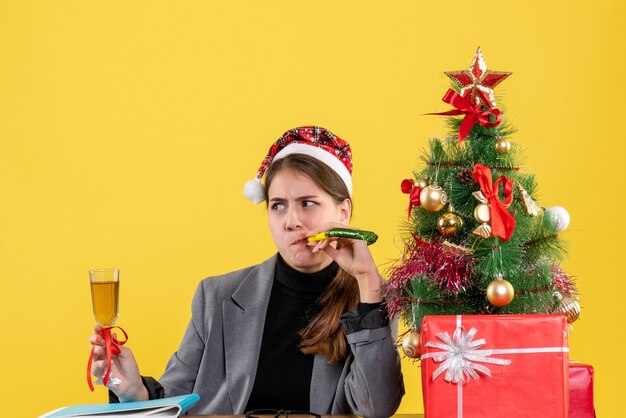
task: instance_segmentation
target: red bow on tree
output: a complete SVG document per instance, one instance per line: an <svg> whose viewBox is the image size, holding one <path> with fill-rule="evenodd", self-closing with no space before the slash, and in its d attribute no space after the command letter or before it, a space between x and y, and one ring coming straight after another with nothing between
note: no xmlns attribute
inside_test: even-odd
<svg viewBox="0 0 626 418"><path fill-rule="evenodd" d="M409 194L410 198L408 210L408 218L410 222L412 208L415 206L420 206L421 203L420 198L420 194L422 189L416 185L414 180L410 179L404 179L401 184L401 189L404 194Z"/></svg>
<svg viewBox="0 0 626 418"><path fill-rule="evenodd" d="M465 116L460 125L458 135L458 141L459 145L468 135L470 131L477 121L484 127L489 128L493 128L499 125L501 120L501 112L496 108L487 110L483 112L480 111L480 105L473 106L463 97L453 90L449 89L444 96L442 100L456 108L456 110L451 110L446 112L432 113L428 113L431 115L441 115L452 116L465 114ZM491 115L495 115L496 119L495 122L490 122L488 118Z"/></svg>
<svg viewBox="0 0 626 418"><path fill-rule="evenodd" d="M510 212L507 211L513 200L513 181L502 174L493 184L491 170L487 167L481 164L476 164L473 173L473 177L479 184L483 195L489 202L491 212L492 235L496 236L505 242L509 240L513 233L516 223L515 219ZM504 180L503 189L504 201L503 203L498 196L500 180Z"/></svg>

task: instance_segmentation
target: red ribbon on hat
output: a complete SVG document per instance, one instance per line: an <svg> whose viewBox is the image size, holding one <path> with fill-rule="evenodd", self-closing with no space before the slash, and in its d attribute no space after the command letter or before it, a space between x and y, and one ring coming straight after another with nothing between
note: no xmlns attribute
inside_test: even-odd
<svg viewBox="0 0 626 418"><path fill-rule="evenodd" d="M420 206L421 202L420 197L421 188L416 185L414 180L410 179L404 179L401 184L401 189L404 194L409 194L410 197L408 211L408 219L410 220L412 208L415 206Z"/></svg>
<svg viewBox="0 0 626 418"><path fill-rule="evenodd" d="M104 387L107 385L110 377L111 361L113 355L117 356L122 352L118 346L124 345L128 339L128 335L121 327L115 326L102 329L97 335L104 339L105 343L107 363L107 368L103 380ZM93 359L95 344L92 347L87 366L87 377L88 385L92 392L95 390L93 384L91 376L91 367ZM124 335L124 340L122 341L117 340L116 337L111 335L111 330L115 328L119 329Z"/></svg>
<svg viewBox="0 0 626 418"><path fill-rule="evenodd" d="M466 114L460 125L458 135L458 141L459 145L468 135L473 126L478 122L484 127L489 128L493 128L499 125L501 121L501 112L496 108L481 112L480 105L472 106L463 96L459 95L455 90L449 89L444 96L442 100L456 108L456 110L451 110L446 112L432 113L428 115L441 115L452 116ZM496 118L495 122L490 122L487 117L494 114Z"/></svg>
<svg viewBox="0 0 626 418"><path fill-rule="evenodd" d="M493 184L491 170L487 167L481 164L476 164L473 173L473 177L479 184L483 195L489 202L491 214L492 232L493 236L497 236L503 241L508 241L512 235L516 225L515 217L507 210L513 201L513 181L502 174ZM500 180L504 180L503 191L505 200L501 201L498 195Z"/></svg>

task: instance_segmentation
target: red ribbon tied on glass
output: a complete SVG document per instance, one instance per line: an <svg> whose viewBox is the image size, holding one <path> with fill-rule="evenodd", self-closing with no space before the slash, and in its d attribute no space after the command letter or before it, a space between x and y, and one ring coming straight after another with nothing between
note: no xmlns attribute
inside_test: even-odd
<svg viewBox="0 0 626 418"><path fill-rule="evenodd" d="M109 383L112 355L118 355L122 352L119 347L125 344L128 338L127 333L120 327L115 326L102 329L98 334L98 336L103 338L105 344L107 363L107 368L102 382L105 387ZM91 369L95 346L93 344L87 366L87 379L89 387L93 393L94 388L91 376ZM115 328L119 329L124 335L124 340L122 341L117 340L116 337L111 334L111 330Z"/></svg>
<svg viewBox="0 0 626 418"><path fill-rule="evenodd" d="M408 212L408 219L410 220L412 208L415 206L420 206L421 202L420 197L421 188L417 185L416 185L414 180L410 179L404 179L401 184L401 189L404 194L409 194L410 199L409 203Z"/></svg>
<svg viewBox="0 0 626 418"><path fill-rule="evenodd" d="M482 194L488 202L490 206L492 233L503 241L508 241L512 235L516 225L515 219L508 210L513 200L513 181L502 174L493 184L491 170L487 167L481 164L476 164L474 167L473 176L480 186ZM499 189L500 181L504 181L503 186L504 202L499 199Z"/></svg>
<svg viewBox="0 0 626 418"><path fill-rule="evenodd" d="M482 126L488 128L493 128L499 125L501 121L501 113L499 109L495 108L481 112L480 105L472 106L471 103L452 89L448 89L442 100L456 108L456 110L451 110L446 112L432 113L428 115L439 115L452 116L465 114L465 116L460 125L458 135L458 141L459 145L468 135L473 126L478 122ZM494 115L496 119L493 123L489 119L489 115Z"/></svg>

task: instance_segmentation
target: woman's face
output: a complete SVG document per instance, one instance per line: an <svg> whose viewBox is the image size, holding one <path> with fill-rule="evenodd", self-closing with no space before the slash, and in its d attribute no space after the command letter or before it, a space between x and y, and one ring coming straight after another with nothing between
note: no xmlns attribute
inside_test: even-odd
<svg viewBox="0 0 626 418"><path fill-rule="evenodd" d="M307 243L306 237L315 229L329 222L341 223L347 225L350 218L351 208L351 202L347 199L338 205L334 199L307 176L303 174L290 169L283 169L274 176L268 191L268 216L271 233L280 254L289 266L299 271L308 273L319 271L331 263L331 258L323 251L313 253Z"/></svg>

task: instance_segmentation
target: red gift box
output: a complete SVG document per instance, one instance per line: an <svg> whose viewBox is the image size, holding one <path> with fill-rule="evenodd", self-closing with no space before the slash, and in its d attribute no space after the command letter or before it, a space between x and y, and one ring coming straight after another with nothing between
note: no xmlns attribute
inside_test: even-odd
<svg viewBox="0 0 626 418"><path fill-rule="evenodd" d="M427 316L423 318L421 334L421 368L425 418L526 418L530 417L567 418L568 408L568 367L567 322L563 315L461 315L455 316Z"/></svg>
<svg viewBox="0 0 626 418"><path fill-rule="evenodd" d="M569 418L595 418L593 399L593 366L575 362L570 362L569 369Z"/></svg>

